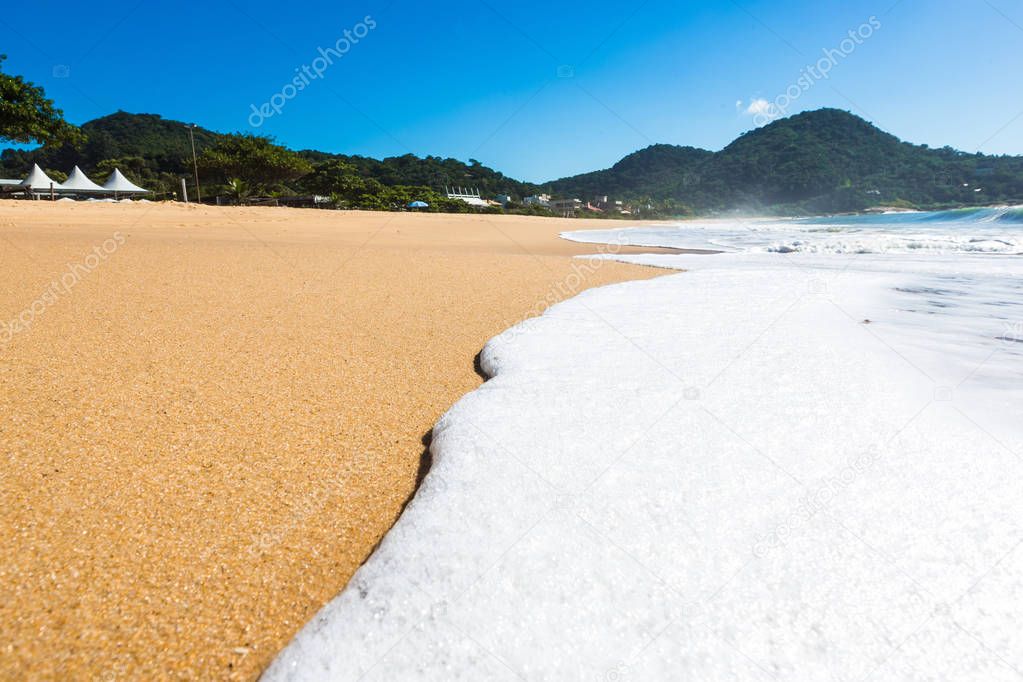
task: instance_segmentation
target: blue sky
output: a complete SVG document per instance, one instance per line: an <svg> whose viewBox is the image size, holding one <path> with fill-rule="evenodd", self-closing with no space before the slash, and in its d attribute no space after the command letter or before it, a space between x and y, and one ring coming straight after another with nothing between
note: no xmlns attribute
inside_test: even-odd
<svg viewBox="0 0 1023 682"><path fill-rule="evenodd" d="M109 14L86 2L80 11L64 0L35 0L29 13L46 21L22 21L20 12L0 15L1 51L9 55L4 68L42 85L76 124L118 110L154 113L220 130L267 133L288 146L381 157L409 153L474 158L517 178L539 181L609 166L624 155L658 141L719 149L754 125L754 113L798 83L805 70L874 17L878 27L834 62L827 79L813 77L786 109L788 114L829 105L850 110L908 141L989 153L1023 154L1023 7L1017 0L734 0L664 0L536 2L376 0L285 4L260 0L197 3L125 2ZM325 49L335 46L348 29L364 35L298 93L281 90ZM280 112L252 128L252 107L271 102L276 93Z"/></svg>

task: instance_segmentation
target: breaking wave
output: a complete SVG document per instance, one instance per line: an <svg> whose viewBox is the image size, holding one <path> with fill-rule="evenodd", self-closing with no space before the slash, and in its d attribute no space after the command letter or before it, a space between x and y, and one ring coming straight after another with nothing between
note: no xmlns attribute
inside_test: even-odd
<svg viewBox="0 0 1023 682"><path fill-rule="evenodd" d="M673 226L655 226L626 229L577 232L563 235L572 240L604 243L613 238L624 244L636 246L667 246L683 249L710 249L734 253L815 254L988 254L1023 255L1023 206L985 208L970 208L936 212L895 212L810 218L727 218L681 222Z"/></svg>

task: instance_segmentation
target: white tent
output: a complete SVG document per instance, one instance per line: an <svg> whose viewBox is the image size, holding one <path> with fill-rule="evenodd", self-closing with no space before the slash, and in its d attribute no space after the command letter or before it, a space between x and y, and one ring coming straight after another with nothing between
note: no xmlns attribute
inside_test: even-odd
<svg viewBox="0 0 1023 682"><path fill-rule="evenodd" d="M122 193L147 193L148 191L132 183L116 168L103 185L102 189L107 192Z"/></svg>
<svg viewBox="0 0 1023 682"><path fill-rule="evenodd" d="M106 192L107 190L90 180L78 166L75 166L65 182L57 186L57 189L66 192Z"/></svg>
<svg viewBox="0 0 1023 682"><path fill-rule="evenodd" d="M60 184L54 181L46 175L38 165L34 164L30 173L20 184L21 188L39 192L48 191L52 188L60 188Z"/></svg>

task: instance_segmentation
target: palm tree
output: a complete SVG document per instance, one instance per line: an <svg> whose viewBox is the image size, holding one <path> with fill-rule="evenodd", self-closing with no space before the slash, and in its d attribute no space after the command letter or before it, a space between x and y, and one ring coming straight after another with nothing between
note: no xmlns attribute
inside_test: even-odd
<svg viewBox="0 0 1023 682"><path fill-rule="evenodd" d="M232 178L227 183L228 194L234 199L237 204L241 204L244 199L249 196L251 192L250 187L246 182L238 178Z"/></svg>

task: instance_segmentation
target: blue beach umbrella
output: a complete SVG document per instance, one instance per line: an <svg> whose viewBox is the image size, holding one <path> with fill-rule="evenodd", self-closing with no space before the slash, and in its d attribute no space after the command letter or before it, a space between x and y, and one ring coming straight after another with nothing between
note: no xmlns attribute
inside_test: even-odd
<svg viewBox="0 0 1023 682"><path fill-rule="evenodd" d="M426 202L420 201L415 201L408 204L408 208L427 208L430 206Z"/></svg>

